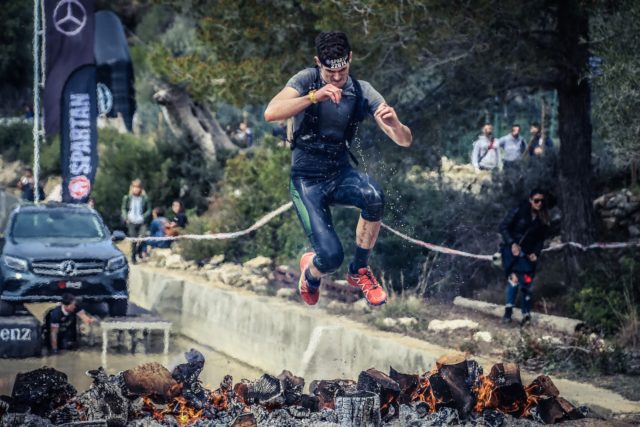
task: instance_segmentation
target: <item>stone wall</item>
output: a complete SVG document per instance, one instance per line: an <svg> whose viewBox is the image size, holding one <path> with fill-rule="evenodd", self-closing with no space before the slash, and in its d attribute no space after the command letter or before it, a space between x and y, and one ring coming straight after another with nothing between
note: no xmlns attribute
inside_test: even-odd
<svg viewBox="0 0 640 427"><path fill-rule="evenodd" d="M635 194L626 188L615 192L605 194L594 200L594 207L608 230L626 230L631 238L640 238L640 194Z"/></svg>

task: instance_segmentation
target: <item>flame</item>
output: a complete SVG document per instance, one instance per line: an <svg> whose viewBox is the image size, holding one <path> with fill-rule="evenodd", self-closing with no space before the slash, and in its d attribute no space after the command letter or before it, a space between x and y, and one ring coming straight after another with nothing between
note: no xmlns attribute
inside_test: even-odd
<svg viewBox="0 0 640 427"><path fill-rule="evenodd" d="M494 382L488 377L480 374L479 381L479 386L474 387L473 391L476 396L476 404L474 408L474 412L482 412L486 408L496 408L498 403L496 398L494 394L495 386Z"/></svg>
<svg viewBox="0 0 640 427"><path fill-rule="evenodd" d="M434 394L429 381L429 377L437 371L435 368L432 371L420 376L418 385L415 391L412 393L411 398L412 401L420 401L424 402L428 405L429 409L429 414L436 412L437 407L438 403L441 403Z"/></svg>
<svg viewBox="0 0 640 427"><path fill-rule="evenodd" d="M542 398L543 397L532 393L536 386L533 383L528 386L524 388L527 396L527 401L524 409L522 415L524 417L530 416L530 412L533 407L535 407Z"/></svg>
<svg viewBox="0 0 640 427"><path fill-rule="evenodd" d="M229 404L228 391L222 389L218 389L210 393L209 399L216 410L224 411L228 409Z"/></svg>
<svg viewBox="0 0 640 427"><path fill-rule="evenodd" d="M203 409L197 410L189 406L185 398L180 396L174 398L174 401L166 405L162 410L158 410L155 404L148 396L143 397L144 405L144 409L149 412L150 412L154 419L158 421L163 421L165 414L169 414L173 415L180 426L188 425L196 421L202 417Z"/></svg>
<svg viewBox="0 0 640 427"><path fill-rule="evenodd" d="M176 420L180 426L186 425L197 420L201 418L203 411L202 409L196 410L188 405L186 399L180 396L174 399L174 401L178 407L177 411L174 410Z"/></svg>

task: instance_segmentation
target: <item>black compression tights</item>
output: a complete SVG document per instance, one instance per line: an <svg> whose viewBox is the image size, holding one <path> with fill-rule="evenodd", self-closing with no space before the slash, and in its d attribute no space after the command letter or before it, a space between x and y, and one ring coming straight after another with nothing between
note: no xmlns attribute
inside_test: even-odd
<svg viewBox="0 0 640 427"><path fill-rule="evenodd" d="M316 254L313 261L316 268L323 273L329 273L338 269L343 262L344 254L342 246L333 226L330 209L330 205L341 205L354 206L360 208L362 218L373 223L382 219L384 207L384 195L379 185L365 173L352 168L347 168L334 178L322 179L308 179L301 177L291 177L290 191L298 216L313 247Z"/></svg>

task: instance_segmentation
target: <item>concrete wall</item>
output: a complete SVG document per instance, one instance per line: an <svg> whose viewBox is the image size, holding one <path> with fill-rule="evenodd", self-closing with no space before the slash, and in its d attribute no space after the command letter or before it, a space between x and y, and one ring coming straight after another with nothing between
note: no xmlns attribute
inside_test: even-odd
<svg viewBox="0 0 640 427"><path fill-rule="evenodd" d="M155 310L175 323L175 331L189 338L267 372L277 374L284 368L307 379L356 378L361 371L373 367L386 371L391 366L400 371L413 373L424 372L432 368L437 358L450 351L442 347L412 338L377 330L344 318L339 318L313 307L308 307L271 297L262 296L235 288L214 285L196 277L184 279L176 273L135 266L131 273L130 287L131 301L145 308Z"/></svg>
<svg viewBox="0 0 640 427"><path fill-rule="evenodd" d="M316 379L350 378L355 380L361 371L373 367L385 372L391 366L403 373L422 373L433 368L437 358L452 351L417 339L381 331L353 321L328 314L321 309L285 301L277 298L261 296L244 290L211 283L198 276L188 275L182 271L155 270L149 267L133 266L130 278L130 300L145 308L156 311L174 322L174 331L265 372L278 375L285 368L305 378L307 384ZM586 384L562 379L552 378L563 396L576 404L583 404L606 411L626 413L640 411L640 403L627 400L616 393ZM487 371L495 361L474 357ZM522 371L522 378L525 383L531 381L537 374Z"/></svg>

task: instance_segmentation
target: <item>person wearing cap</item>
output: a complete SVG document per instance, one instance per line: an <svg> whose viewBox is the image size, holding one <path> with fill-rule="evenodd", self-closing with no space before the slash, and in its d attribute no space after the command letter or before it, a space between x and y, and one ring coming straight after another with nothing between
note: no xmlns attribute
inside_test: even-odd
<svg viewBox="0 0 640 427"><path fill-rule="evenodd" d="M370 176L352 166L350 160L356 162L348 147L356 135L359 124L368 116L372 116L381 130L398 146L409 147L412 142L411 130L400 121L395 111L368 82L354 78L349 72L353 56L347 36L342 32L321 32L315 39L316 54L314 68L307 68L294 75L268 105L264 114L266 121L273 122L293 118L292 160L290 190L295 209L314 250L303 254L300 260L301 274L298 287L302 298L309 305L317 304L322 277L337 270L344 260L343 248L333 226L330 205L345 205L359 207L361 213L356 229L356 249L347 274L349 284L360 288L371 305L382 305L388 297L374 276L368 262L369 255L375 244L381 224L384 206L384 196L380 185Z"/></svg>
<svg viewBox="0 0 640 427"><path fill-rule="evenodd" d="M62 300L60 305L48 311L45 317L43 334L45 343L49 349L51 354L57 354L59 350L74 349L77 347L77 318L79 317L84 324L93 324L96 320L78 306L75 296L67 293L62 296Z"/></svg>
<svg viewBox="0 0 640 427"><path fill-rule="evenodd" d="M502 264L507 278L505 312L503 318L503 323L510 323L518 291L520 290L522 297L521 307L522 315L522 327L531 320L532 296L532 288L538 259L541 253L544 242L549 232L550 222L545 191L536 187L530 192L528 200L524 201L517 207L511 209L500 224L499 229L503 242L501 246Z"/></svg>

